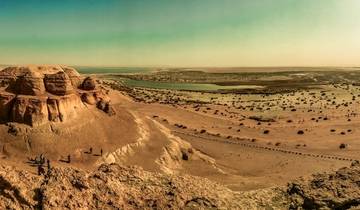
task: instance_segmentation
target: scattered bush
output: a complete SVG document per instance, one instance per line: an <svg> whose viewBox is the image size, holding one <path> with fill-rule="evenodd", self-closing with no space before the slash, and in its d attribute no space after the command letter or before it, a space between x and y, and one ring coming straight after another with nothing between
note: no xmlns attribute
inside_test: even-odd
<svg viewBox="0 0 360 210"><path fill-rule="evenodd" d="M340 149L345 149L347 146L347 144L341 143L339 146Z"/></svg>

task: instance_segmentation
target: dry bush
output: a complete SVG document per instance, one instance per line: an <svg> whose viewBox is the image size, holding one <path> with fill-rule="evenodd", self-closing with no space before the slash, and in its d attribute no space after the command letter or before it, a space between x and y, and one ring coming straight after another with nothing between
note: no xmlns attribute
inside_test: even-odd
<svg viewBox="0 0 360 210"><path fill-rule="evenodd" d="M345 149L347 146L347 144L343 143L342 142L339 146L340 149Z"/></svg>

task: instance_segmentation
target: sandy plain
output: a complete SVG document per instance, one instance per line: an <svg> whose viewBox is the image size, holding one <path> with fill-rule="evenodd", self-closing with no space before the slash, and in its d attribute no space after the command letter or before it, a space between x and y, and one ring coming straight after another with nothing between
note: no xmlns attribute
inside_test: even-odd
<svg viewBox="0 0 360 210"><path fill-rule="evenodd" d="M63 123L52 123L36 128L25 125L16 125L19 131L16 135L9 133L9 124L0 124L1 144L1 156L4 163L26 169L35 174L37 169L28 163L28 158L44 154L54 166L73 166L87 170L91 170L103 163L120 163L124 165L138 165L148 171L170 174L187 174L210 179L236 191L246 191L284 185L292 180L319 172L332 171L344 166L348 166L352 161L360 159L359 126L360 126L359 105L360 89L355 82L346 80L347 77L335 82L327 78L339 78L331 73L299 73L288 75L261 75L256 81L247 77L236 84L247 84L251 82L265 86L264 90L218 91L189 91L128 87L112 75L98 75L99 82L109 93L113 107L117 114L111 117L91 106L81 114L78 119ZM320 75L327 80L309 82L306 77L321 74L331 74L330 76ZM132 75L132 80L139 76L146 81L148 75ZM72 159L71 164L64 161L67 155L71 155ZM220 80L211 83L224 83ZM340 74L352 74L351 71ZM94 151L89 155L89 148ZM100 148L104 152L100 156Z"/></svg>

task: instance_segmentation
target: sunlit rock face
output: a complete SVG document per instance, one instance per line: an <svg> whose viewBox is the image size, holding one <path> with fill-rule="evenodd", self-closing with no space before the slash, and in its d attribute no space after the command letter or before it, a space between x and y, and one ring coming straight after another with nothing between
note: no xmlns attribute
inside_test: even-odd
<svg viewBox="0 0 360 210"><path fill-rule="evenodd" d="M59 73L53 74L46 74L43 81L44 81L46 91L52 94L61 96L68 95L74 92L74 88L69 77L65 72L61 71L57 72Z"/></svg>
<svg viewBox="0 0 360 210"><path fill-rule="evenodd" d="M44 124L50 121L57 122L62 122L71 118L75 118L78 112L85 108L84 103L91 105L95 105L103 111L108 112L110 105L110 101L106 95L98 88L94 79L90 77L84 79L74 68L59 66L17 66L15 67L8 67L0 71L0 120L3 122L15 122L27 124L32 126L36 126ZM103 108L105 103L107 109Z"/></svg>

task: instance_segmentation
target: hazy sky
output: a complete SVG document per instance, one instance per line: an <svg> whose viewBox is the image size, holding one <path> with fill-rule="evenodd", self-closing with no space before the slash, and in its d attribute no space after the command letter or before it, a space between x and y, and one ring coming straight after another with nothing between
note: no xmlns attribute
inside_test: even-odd
<svg viewBox="0 0 360 210"><path fill-rule="evenodd" d="M56 63L74 65L139 66L347 66L360 65L360 0L82 0L63 0L59 1L41 0L0 0L0 64Z"/></svg>

